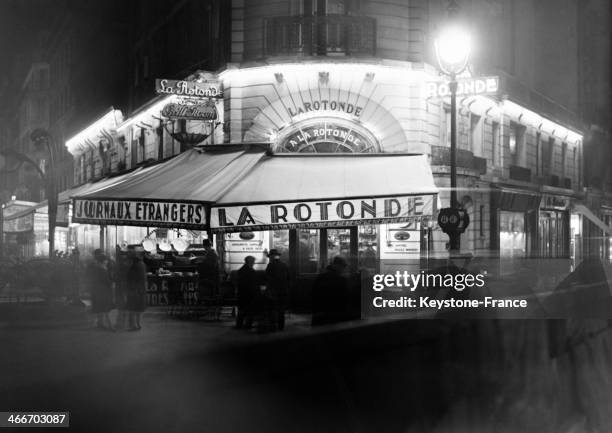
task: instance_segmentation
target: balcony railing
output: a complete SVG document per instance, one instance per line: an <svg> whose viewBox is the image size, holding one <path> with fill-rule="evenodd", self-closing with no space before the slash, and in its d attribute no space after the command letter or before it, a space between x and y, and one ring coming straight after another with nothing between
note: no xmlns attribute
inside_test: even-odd
<svg viewBox="0 0 612 433"><path fill-rule="evenodd" d="M509 175L510 179L515 180L527 182L531 182L531 170L523 167L511 165L509 168Z"/></svg>
<svg viewBox="0 0 612 433"><path fill-rule="evenodd" d="M329 15L325 16L295 16L270 18L265 21L264 32L264 56L293 55L315 56L320 55L328 55L375 56L376 22L374 18L360 16Z"/></svg>
<svg viewBox="0 0 612 433"><path fill-rule="evenodd" d="M474 156L472 152L460 149L457 149L457 167L472 170L480 174L486 174L487 170L487 159ZM431 145L432 159L431 165L442 166L450 166L450 147L440 146L434 146L436 145L432 146Z"/></svg>

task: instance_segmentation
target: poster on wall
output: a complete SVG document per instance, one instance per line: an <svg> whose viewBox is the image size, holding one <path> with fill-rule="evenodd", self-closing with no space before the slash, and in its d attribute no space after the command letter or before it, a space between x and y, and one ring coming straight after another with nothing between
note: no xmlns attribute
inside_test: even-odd
<svg viewBox="0 0 612 433"><path fill-rule="evenodd" d="M420 258L420 248L421 236L420 223L416 222L408 222L410 223L389 224L381 225L381 232L380 255L380 259L394 259L409 260L414 259L416 260Z"/></svg>
<svg viewBox="0 0 612 433"><path fill-rule="evenodd" d="M265 231L258 231L254 232L248 231L236 233L227 233L224 235L225 243L225 262L229 267L229 271L239 269L244 263L245 256L254 256L257 264L263 264L267 263L267 252L269 244L269 233Z"/></svg>

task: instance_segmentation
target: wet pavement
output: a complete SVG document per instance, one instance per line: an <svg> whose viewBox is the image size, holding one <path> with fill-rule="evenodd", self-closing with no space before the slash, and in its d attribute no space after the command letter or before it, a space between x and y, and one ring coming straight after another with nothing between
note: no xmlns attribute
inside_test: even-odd
<svg viewBox="0 0 612 433"><path fill-rule="evenodd" d="M224 317L220 322L181 320L167 316L163 310L150 310L145 316L142 331L113 333L89 328L86 315L77 309L72 320L59 321L51 315L28 323L23 312L19 322L3 323L0 333L2 347L0 405L3 410L71 411L71 432L316 432L495 432L606 433L612 431L612 342L606 321L482 320L478 321L412 320L373 323L361 322L312 330L308 325L308 317L291 315L286 332L269 334L249 333L232 329L232 318Z"/></svg>

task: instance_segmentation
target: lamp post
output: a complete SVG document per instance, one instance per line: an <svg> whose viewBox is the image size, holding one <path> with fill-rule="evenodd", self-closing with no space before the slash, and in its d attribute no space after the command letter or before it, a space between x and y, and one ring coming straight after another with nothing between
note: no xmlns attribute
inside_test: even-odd
<svg viewBox="0 0 612 433"><path fill-rule="evenodd" d="M45 183L45 187L47 198L48 206L49 254L49 258L53 258L55 250L55 233L57 213L58 203L58 197L56 171L56 155L58 151L56 147L56 142L46 129L37 128L30 134L30 138L35 147L39 148L44 147L49 157L48 171L42 174L42 178Z"/></svg>
<svg viewBox="0 0 612 433"><path fill-rule="evenodd" d="M435 40L435 51L440 70L449 77L449 88L451 95L450 118L450 208L446 213L440 213L444 221L449 223L448 227L444 227L439 217L440 224L448 235L451 254L460 250L460 235L470 222L465 210L460 209L457 198L457 131L456 125L457 109L456 105L457 81L457 75L461 74L467 67L470 53L470 37L467 31L461 27L457 20L458 6L455 1L451 0L448 7L449 22Z"/></svg>

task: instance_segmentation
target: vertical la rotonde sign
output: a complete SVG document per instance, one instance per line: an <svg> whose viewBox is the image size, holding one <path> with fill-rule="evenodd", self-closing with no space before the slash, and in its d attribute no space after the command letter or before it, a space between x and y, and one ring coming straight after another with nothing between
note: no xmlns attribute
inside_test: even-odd
<svg viewBox="0 0 612 433"><path fill-rule="evenodd" d="M486 76L482 77L458 78L457 81L457 96L491 95L497 94L500 88L500 80L498 76ZM451 93L448 81L443 80L441 81L430 81L425 83L425 92L427 98L438 97L443 97L450 96Z"/></svg>

